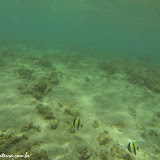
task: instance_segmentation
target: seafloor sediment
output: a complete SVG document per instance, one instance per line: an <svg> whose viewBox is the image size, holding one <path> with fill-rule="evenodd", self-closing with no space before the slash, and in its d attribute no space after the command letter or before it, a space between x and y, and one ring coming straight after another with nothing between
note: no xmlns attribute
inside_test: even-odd
<svg viewBox="0 0 160 160"><path fill-rule="evenodd" d="M0 128L0 154L13 155L25 155L26 153L30 156L30 160L92 160L141 160L160 159L160 109L160 66L149 64L143 61L125 59L108 56L100 57L96 56L92 57L89 55L81 53L81 51L63 49L47 50L19 48L12 48L2 47L0 50ZM140 147L137 156L127 150L126 145L131 141L136 139L145 141L146 142L135 144ZM79 131L73 128L73 120L77 117L79 117L83 126Z"/></svg>

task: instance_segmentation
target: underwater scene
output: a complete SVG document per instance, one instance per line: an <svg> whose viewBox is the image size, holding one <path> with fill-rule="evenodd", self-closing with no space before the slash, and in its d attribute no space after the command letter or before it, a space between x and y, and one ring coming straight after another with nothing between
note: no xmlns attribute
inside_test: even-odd
<svg viewBox="0 0 160 160"><path fill-rule="evenodd" d="M31 0L0 0L0 159L5 160L20 160L24 159L33 160L160 160L160 0Z"/></svg>

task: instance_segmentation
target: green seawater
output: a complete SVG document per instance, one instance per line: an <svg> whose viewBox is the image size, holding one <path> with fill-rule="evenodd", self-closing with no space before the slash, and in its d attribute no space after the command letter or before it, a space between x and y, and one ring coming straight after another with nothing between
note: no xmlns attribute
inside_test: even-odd
<svg viewBox="0 0 160 160"><path fill-rule="evenodd" d="M129 57L147 54L151 54L153 59L158 60L160 51L159 42L160 44L160 2L157 0L152 1L150 0L133 1L121 0L79 0L27 0L1 0L0 3L0 40L1 44L6 43L12 45L19 43L29 44L31 46L37 46L53 48L56 46L60 46L74 48L91 48L97 50L102 50L108 53L122 55Z"/></svg>
<svg viewBox="0 0 160 160"><path fill-rule="evenodd" d="M132 160L160 160L160 61L160 0L0 0L0 158L9 159L5 155L15 155L30 156L28 160ZM129 142L135 142L133 149L129 148ZM76 128L74 123L77 118L78 120ZM17 157L9 157L13 159Z"/></svg>

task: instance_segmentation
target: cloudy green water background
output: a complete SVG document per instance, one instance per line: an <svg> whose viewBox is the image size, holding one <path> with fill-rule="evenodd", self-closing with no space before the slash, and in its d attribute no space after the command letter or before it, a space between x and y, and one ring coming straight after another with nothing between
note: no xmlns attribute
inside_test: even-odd
<svg viewBox="0 0 160 160"><path fill-rule="evenodd" d="M151 64L156 63L160 65L160 0L0 0L0 89L1 93L0 100L0 146L0 154L18 154L28 152L34 160L44 151L46 156L55 160L62 160L89 159L93 160L100 159L134 159L141 160L160 159L159 135L160 101L160 68ZM140 148L136 155L130 154L125 146L136 139L145 141ZM84 127L76 131L73 127L73 119L80 118ZM93 54L96 57L90 58ZM78 54L85 54L81 56ZM86 54L90 56L83 56Z"/></svg>
<svg viewBox="0 0 160 160"><path fill-rule="evenodd" d="M160 46L159 48L160 40L160 0L85 0L14 0L0 0L0 41L1 45L5 43L9 45L14 45L18 43L25 43L34 46L38 45L53 48L58 45L69 47L86 48L94 48L97 50L104 50L108 53L123 55L129 57L134 55L135 56L146 54L151 54L154 60L160 59Z"/></svg>

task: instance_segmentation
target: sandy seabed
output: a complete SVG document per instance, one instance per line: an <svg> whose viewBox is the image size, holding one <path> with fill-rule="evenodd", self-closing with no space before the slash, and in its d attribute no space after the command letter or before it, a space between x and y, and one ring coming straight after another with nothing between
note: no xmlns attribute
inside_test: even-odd
<svg viewBox="0 0 160 160"><path fill-rule="evenodd" d="M160 94L154 93L146 88L142 88L127 81L127 75L121 72L110 74L98 66L109 57L103 58L96 56L92 57L88 55L78 53L77 51L64 49L47 50L19 48L20 49L10 49L5 47L0 49L0 133L1 153L17 155L28 153L30 159L71 160L120 160L124 159L129 160L143 160L160 159L160 102ZM142 140L146 142L137 142L136 145L140 147L136 156L127 150L126 145L132 140ZM75 118L80 118L83 126L79 131L74 129L72 123Z"/></svg>

